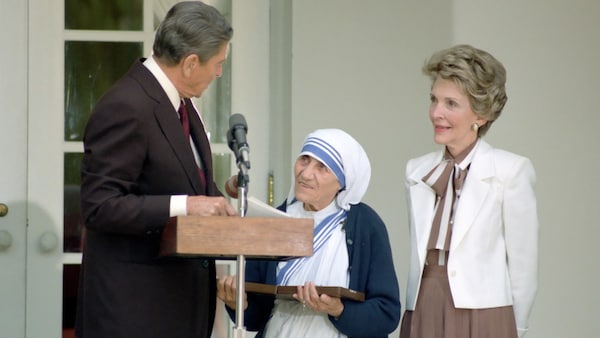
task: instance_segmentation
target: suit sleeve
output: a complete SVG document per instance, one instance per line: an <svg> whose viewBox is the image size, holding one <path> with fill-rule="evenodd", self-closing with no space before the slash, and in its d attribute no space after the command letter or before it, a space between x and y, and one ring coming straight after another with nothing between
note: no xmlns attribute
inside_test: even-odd
<svg viewBox="0 0 600 338"><path fill-rule="evenodd" d="M534 301L538 284L538 235L539 230L535 192L534 193L535 174L532 164L528 159L523 158L513 167L505 186L503 211L507 256L513 299L513 304L519 336L523 337L528 328L528 320Z"/></svg>
<svg viewBox="0 0 600 338"><path fill-rule="evenodd" d="M126 100L118 98L98 105L89 120L84 138L84 153L81 170L82 176L81 193L82 211L87 227L98 231L128 234L143 234L163 227L169 217L169 195L150 193L147 187L144 169L147 164L148 144L147 130L145 130L143 115L135 114L136 108Z"/></svg>

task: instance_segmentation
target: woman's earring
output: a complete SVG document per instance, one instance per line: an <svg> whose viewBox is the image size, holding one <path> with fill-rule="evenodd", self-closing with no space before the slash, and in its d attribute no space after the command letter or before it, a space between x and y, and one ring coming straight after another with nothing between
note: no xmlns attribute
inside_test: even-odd
<svg viewBox="0 0 600 338"><path fill-rule="evenodd" d="M473 123L471 127L472 130L477 133L479 128L479 125L477 123Z"/></svg>

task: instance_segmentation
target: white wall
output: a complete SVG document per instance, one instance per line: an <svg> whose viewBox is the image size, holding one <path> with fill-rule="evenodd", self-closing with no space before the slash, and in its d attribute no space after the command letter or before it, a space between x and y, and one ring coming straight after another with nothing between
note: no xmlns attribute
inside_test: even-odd
<svg viewBox="0 0 600 338"><path fill-rule="evenodd" d="M256 126L264 125L263 121L268 120L269 110L269 80L268 76L269 58L269 0L253 0L252 2L244 1L236 1L232 7L232 21L234 28L234 35L231 46L232 78L232 113L240 113L244 115L247 121L248 129L248 141L252 148L251 165L251 195L263 198L267 197L267 184L268 162L257 160L261 157L254 150L267 148L269 143L268 133L263 133ZM235 168L231 171L237 174L239 168Z"/></svg>
<svg viewBox="0 0 600 338"><path fill-rule="evenodd" d="M541 226L540 290L531 318L529 337L595 337L600 328L594 309L600 304L600 293L593 288L600 276L595 245L600 234L594 202L598 201L600 160L597 149L600 139L596 131L600 126L600 25L595 17L600 11L600 2L592 0L481 1L473 0L435 1L383 0L374 1L322 0L293 1L291 114L292 126L292 153L296 154L305 135L314 129L334 126L347 130L364 145L372 161L373 173L366 201L378 211L386 223L393 242L394 258L404 298L408 256L407 226L403 181L404 165L408 159L435 148L427 117L429 82L420 72L422 64L434 51L459 43L467 43L488 50L504 63L508 72L508 102L503 114L485 138L494 145L531 157L539 176L537 188Z"/></svg>

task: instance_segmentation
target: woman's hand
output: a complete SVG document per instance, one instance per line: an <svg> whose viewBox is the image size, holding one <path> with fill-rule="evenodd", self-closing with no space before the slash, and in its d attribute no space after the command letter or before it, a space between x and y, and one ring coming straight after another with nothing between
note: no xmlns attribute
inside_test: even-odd
<svg viewBox="0 0 600 338"><path fill-rule="evenodd" d="M328 296L329 295L323 294L319 295L314 282L306 282L304 286L298 286L298 291L292 296L305 306L316 312L324 312L336 318L340 316L344 310L344 306L340 298Z"/></svg>
<svg viewBox="0 0 600 338"><path fill-rule="evenodd" d="M236 276L225 276L217 279L217 297L223 301L228 307L234 310L236 309L237 280ZM248 307L247 298L246 292L244 295L244 310Z"/></svg>
<svg viewBox="0 0 600 338"><path fill-rule="evenodd" d="M238 197L238 175L232 175L226 182L224 187L227 194L228 195L232 198L237 199Z"/></svg>

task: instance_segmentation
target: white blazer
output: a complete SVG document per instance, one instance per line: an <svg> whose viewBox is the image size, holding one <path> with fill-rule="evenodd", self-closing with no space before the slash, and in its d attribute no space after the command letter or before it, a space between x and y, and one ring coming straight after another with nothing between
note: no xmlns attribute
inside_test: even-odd
<svg viewBox="0 0 600 338"><path fill-rule="evenodd" d="M528 319L536 294L538 282L538 220L534 190L535 172L529 159L506 151L495 149L481 139L477 143L470 168L462 188L461 196L456 208L450 245L450 254L447 263L449 284L456 308L479 309L513 305L519 336L523 337L528 327ZM443 149L409 161L406 167L406 187L408 207L411 247L406 306L408 310L415 310L434 212L435 192L421 180L443 158Z"/></svg>

